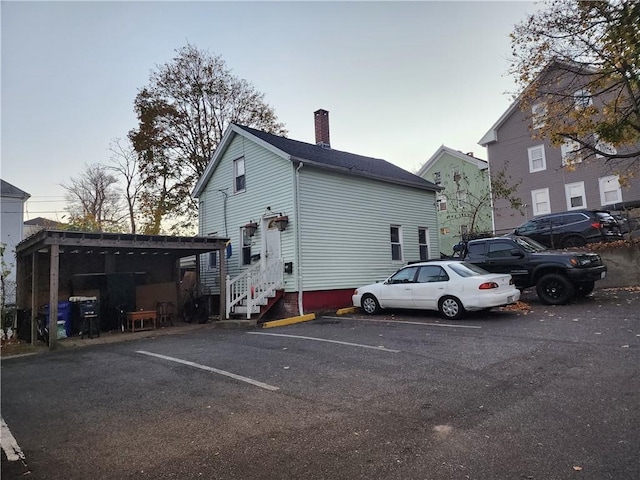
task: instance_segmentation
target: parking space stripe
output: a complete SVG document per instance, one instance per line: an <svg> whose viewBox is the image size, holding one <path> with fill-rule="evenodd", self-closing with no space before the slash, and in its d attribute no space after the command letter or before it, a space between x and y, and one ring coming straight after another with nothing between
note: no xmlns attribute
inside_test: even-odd
<svg viewBox="0 0 640 480"><path fill-rule="evenodd" d="M11 432L8 426L2 417L0 417L0 442L8 460L11 461L25 460L25 456L18 444L15 438Z"/></svg>
<svg viewBox="0 0 640 480"><path fill-rule="evenodd" d="M350 320L371 322L386 323L396 323L416 325L426 326L441 327L455 328L478 329L483 329L479 326L451 324L416 322L411 321L391 320L363 319L343 317L333 317L323 316L322 318L334 319L345 320Z"/></svg>
<svg viewBox="0 0 640 480"><path fill-rule="evenodd" d="M137 353L154 357L173 362L178 363L225 376L244 382L248 383L261 388L272 391L276 391L280 388L253 379L211 367L180 359L146 351L135 351Z"/></svg>
<svg viewBox="0 0 640 480"><path fill-rule="evenodd" d="M347 342L312 337L292 335L258 332L247 332L248 334L257 335L263 335L292 338L308 340L338 344L357 347L376 350L389 352L392 353L399 353L401 350L395 350L380 346L375 346L359 344Z"/></svg>

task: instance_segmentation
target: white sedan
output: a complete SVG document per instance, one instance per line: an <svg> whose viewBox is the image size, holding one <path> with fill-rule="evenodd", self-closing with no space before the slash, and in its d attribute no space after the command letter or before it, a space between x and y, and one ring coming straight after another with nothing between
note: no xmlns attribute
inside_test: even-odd
<svg viewBox="0 0 640 480"><path fill-rule="evenodd" d="M410 264L400 269L383 282L369 285L356 289L352 297L353 305L361 308L368 314L374 314L385 308L438 310L446 319L457 319L462 317L466 311L488 310L492 308L515 303L520 299L520 291L515 287L511 274L492 274L475 265L460 261L442 260Z"/></svg>

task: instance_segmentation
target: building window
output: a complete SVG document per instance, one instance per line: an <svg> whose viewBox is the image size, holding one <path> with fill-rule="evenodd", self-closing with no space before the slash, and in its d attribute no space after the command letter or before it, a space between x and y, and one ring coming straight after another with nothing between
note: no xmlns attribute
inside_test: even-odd
<svg viewBox="0 0 640 480"><path fill-rule="evenodd" d="M620 202L622 201L622 196L618 176L609 176L605 177L599 178L599 186L601 202L602 205L607 205Z"/></svg>
<svg viewBox="0 0 640 480"><path fill-rule="evenodd" d="M602 140L600 140L598 135L594 133L594 138L595 148L600 151L607 155L617 155L617 150L612 144ZM596 158L603 158L603 155L599 154L596 154Z"/></svg>
<svg viewBox="0 0 640 480"><path fill-rule="evenodd" d="M547 109L545 103L539 103L532 106L532 125L534 129L538 129L545 126L545 117L547 113Z"/></svg>
<svg viewBox="0 0 640 480"><path fill-rule="evenodd" d="M443 235L446 235L450 233L450 229L447 227L443 227L440 229L440 233Z"/></svg>
<svg viewBox="0 0 640 480"><path fill-rule="evenodd" d="M532 200L533 215L535 216L543 214L551 213L550 211L549 188L543 188L545 189L534 190L531 192Z"/></svg>
<svg viewBox="0 0 640 480"><path fill-rule="evenodd" d="M528 148L528 153L530 173L546 170L546 161L544 147L542 144L537 146L531 147Z"/></svg>
<svg viewBox="0 0 640 480"><path fill-rule="evenodd" d="M574 183L565 185L565 190L567 206L567 210L571 210L575 209L586 208L586 198L584 186L584 182L578 182Z"/></svg>
<svg viewBox="0 0 640 480"><path fill-rule="evenodd" d="M444 195L438 195L437 204L438 202L438 210L441 211L446 211L447 209L447 197Z"/></svg>
<svg viewBox="0 0 640 480"><path fill-rule="evenodd" d="M465 236L468 235L469 231L468 229L468 225L460 225L459 232L461 236Z"/></svg>
<svg viewBox="0 0 640 480"><path fill-rule="evenodd" d="M208 253L208 269L212 270L217 268L217 256L218 252L217 251L213 251Z"/></svg>
<svg viewBox="0 0 640 480"><path fill-rule="evenodd" d="M581 147L579 143L571 140L566 140L561 146L562 162L562 166L565 166L573 164L582 162L582 157L578 153Z"/></svg>
<svg viewBox="0 0 640 480"><path fill-rule="evenodd" d="M244 192L246 187L245 167L245 163L244 158L239 158L234 161L234 192L237 193Z"/></svg>
<svg viewBox="0 0 640 480"><path fill-rule="evenodd" d="M391 248L392 260L397 261L402 261L403 257L402 252L402 235L401 226L390 226L390 236Z"/></svg>
<svg viewBox="0 0 640 480"><path fill-rule="evenodd" d="M464 208L466 204L467 200L467 192L464 190L459 190L456 192L456 196L457 208Z"/></svg>
<svg viewBox="0 0 640 480"><path fill-rule="evenodd" d="M586 108L592 105L593 103L591 95L589 91L585 89L580 89L574 93L574 100L575 108L578 110Z"/></svg>
<svg viewBox="0 0 640 480"><path fill-rule="evenodd" d="M441 173L439 172L434 172L433 176L434 182L436 185L440 185L441 183Z"/></svg>
<svg viewBox="0 0 640 480"><path fill-rule="evenodd" d="M249 265L251 262L251 237L247 233L246 229L243 226L241 229L241 242L240 242L242 246L241 265Z"/></svg>
<svg viewBox="0 0 640 480"><path fill-rule="evenodd" d="M424 261L428 260L429 256L428 235L428 228L418 228L418 236L420 260Z"/></svg>

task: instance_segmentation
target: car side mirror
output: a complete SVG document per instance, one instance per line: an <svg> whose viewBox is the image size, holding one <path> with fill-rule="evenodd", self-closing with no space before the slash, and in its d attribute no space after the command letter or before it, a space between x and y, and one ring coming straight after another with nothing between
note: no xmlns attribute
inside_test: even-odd
<svg viewBox="0 0 640 480"><path fill-rule="evenodd" d="M510 250L511 256L513 256L518 258L522 258L525 256L523 252L518 249L514 249L516 248Z"/></svg>

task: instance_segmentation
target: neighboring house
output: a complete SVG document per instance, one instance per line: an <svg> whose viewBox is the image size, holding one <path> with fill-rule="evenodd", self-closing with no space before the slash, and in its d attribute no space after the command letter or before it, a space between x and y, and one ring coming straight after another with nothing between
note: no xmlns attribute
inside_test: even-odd
<svg viewBox="0 0 640 480"><path fill-rule="evenodd" d="M2 267L3 272L7 270L8 274L4 279L4 290L3 294L5 303L15 303L15 298L16 260L15 249L16 245L23 239L23 232L24 204L31 195L3 180L0 180L1 184L1 246L3 250L2 260L4 264Z"/></svg>
<svg viewBox="0 0 640 480"><path fill-rule="evenodd" d="M619 209L621 204L629 205L640 200L640 175L631 178L627 185L621 185L618 177L602 157L585 159L571 153L578 147L568 142L559 147L553 146L548 138L543 140L535 139L535 132L541 125L535 114L546 111L545 103L535 103L529 111L522 111L520 99L517 99L480 140L479 144L487 147L488 159L492 171L503 170L515 181L523 180L516 194L522 201L524 215L510 207L506 200L495 200L494 205L494 219L496 235L507 233L533 216L576 209ZM584 107L585 102L598 106L602 105L599 98L585 95L585 91L571 85L567 89L574 99L576 109ZM552 65L540 75L553 75ZM616 164L619 169L624 170L624 162ZM636 159L629 159L627 166Z"/></svg>
<svg viewBox="0 0 640 480"><path fill-rule="evenodd" d="M472 153L465 154L442 145L422 167L418 172L419 176L443 188L437 196L439 237L440 248L442 253L450 256L453 252L453 246L468 234L492 232L493 228L490 181L488 165L486 161L474 157Z"/></svg>
<svg viewBox="0 0 640 480"><path fill-rule="evenodd" d="M63 224L59 222L41 217L37 217L35 218L24 222L23 233L23 237L26 238L42 230L59 230L63 229Z"/></svg>
<svg viewBox="0 0 640 480"><path fill-rule="evenodd" d="M251 298L262 298L264 290L281 290L284 299L279 305L287 314L349 306L354 288L385 278L407 262L439 257L436 211L436 195L439 187L386 161L336 150L330 148L328 111L318 110L315 114L316 145L289 139L234 124L225 133L213 157L193 191L193 196L199 200L199 235L214 235L231 238L225 261L230 280L225 287L230 313L253 314L252 306L242 306ZM213 256L202 262L201 273L206 294L217 295L221 288L216 282L220 259Z"/></svg>

